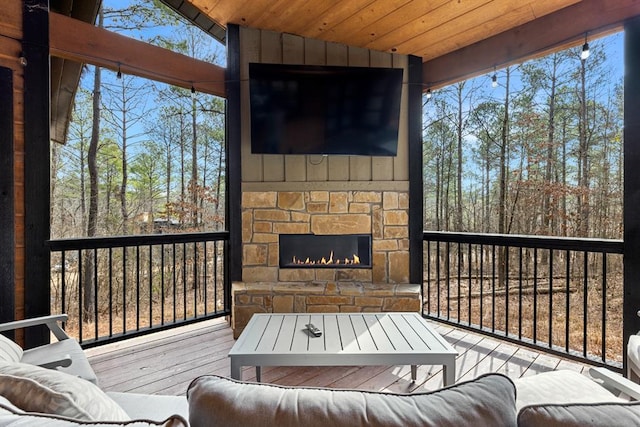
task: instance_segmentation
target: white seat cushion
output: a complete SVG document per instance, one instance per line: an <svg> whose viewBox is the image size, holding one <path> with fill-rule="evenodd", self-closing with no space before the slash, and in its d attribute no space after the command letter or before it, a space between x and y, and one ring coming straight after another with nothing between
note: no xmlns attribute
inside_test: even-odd
<svg viewBox="0 0 640 427"><path fill-rule="evenodd" d="M143 394L115 392L107 392L107 395L111 398L133 419L150 419L159 421L164 420L174 415L178 415L188 420L188 402L185 396L149 395Z"/></svg>
<svg viewBox="0 0 640 427"><path fill-rule="evenodd" d="M624 402L626 401L612 394L593 380L575 371L561 370L542 373L513 380L516 387L516 407L518 411L524 407L529 405L552 404L589 403L616 402Z"/></svg>

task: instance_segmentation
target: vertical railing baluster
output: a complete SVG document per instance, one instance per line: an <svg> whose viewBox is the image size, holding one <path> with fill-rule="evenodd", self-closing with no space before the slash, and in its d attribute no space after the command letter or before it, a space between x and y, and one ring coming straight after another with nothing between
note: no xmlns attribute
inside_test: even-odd
<svg viewBox="0 0 640 427"><path fill-rule="evenodd" d="M553 344L553 290L553 280L554 252L550 248L549 253L549 286L548 309L548 320L549 348L552 348Z"/></svg>
<svg viewBox="0 0 640 427"><path fill-rule="evenodd" d="M61 313L68 313L68 310L66 306L66 251L62 251L61 256L61 260L62 264L61 271Z"/></svg>
<svg viewBox="0 0 640 427"><path fill-rule="evenodd" d="M450 242L447 242L445 248L446 246L446 256L445 260L446 280L447 289L446 290L447 310L446 319L450 319L450 283L451 273L450 268L451 246Z"/></svg>
<svg viewBox="0 0 640 427"><path fill-rule="evenodd" d="M176 256L176 245L175 242L172 246L172 269L173 291L173 299L172 303L173 309L173 317L172 322L175 322L177 317L177 310L176 306L177 298L177 274L176 265L177 261Z"/></svg>
<svg viewBox="0 0 640 427"><path fill-rule="evenodd" d="M163 325L165 324L165 244L161 244L161 259L160 264L161 284L160 288L161 296L161 310L160 308L161 315L161 319L160 324Z"/></svg>
<svg viewBox="0 0 640 427"><path fill-rule="evenodd" d="M198 264L199 260L198 253L198 242L193 242L194 250L194 261L193 263L194 267L193 271L194 279L194 309L193 318L197 318L198 314L197 306L198 300L199 279L198 274Z"/></svg>
<svg viewBox="0 0 640 427"><path fill-rule="evenodd" d="M510 247L505 245L505 264L504 268L505 274L505 329L504 327L505 336L509 336L509 303L510 295L509 284L510 280L509 267L509 252Z"/></svg>
<svg viewBox="0 0 640 427"><path fill-rule="evenodd" d="M126 268L127 264L127 248L123 246L122 251L122 261L123 281L122 288L123 294L122 298L123 302L122 319L122 333L127 333L127 272Z"/></svg>
<svg viewBox="0 0 640 427"><path fill-rule="evenodd" d="M585 250L583 253L583 357L587 357L588 343L587 338L588 322L588 314L587 316L588 308L588 254Z"/></svg>
<svg viewBox="0 0 640 427"><path fill-rule="evenodd" d="M440 280L441 269L440 266L440 243L438 240L436 250L436 284L437 296L436 294L437 300L437 316L440 317L441 315L441 300L440 296L441 292L440 285L441 287Z"/></svg>
<svg viewBox="0 0 640 427"><path fill-rule="evenodd" d="M139 331L140 329L140 284L141 286L140 279L140 246L136 244L135 248L136 260L135 259L136 271L135 277L136 289L136 330Z"/></svg>
<svg viewBox="0 0 640 427"><path fill-rule="evenodd" d="M431 315L431 279L432 281L431 274L431 241L427 241L427 312ZM423 305L423 315L424 313L424 303Z"/></svg>
<svg viewBox="0 0 640 427"><path fill-rule="evenodd" d="M93 266L93 280L94 296L93 301L94 323L94 339L97 339L99 337L98 320L99 319L98 312L98 300L99 296L98 281L98 250L97 248L93 250L94 257Z"/></svg>
<svg viewBox="0 0 640 427"><path fill-rule="evenodd" d="M565 264L566 286L565 313L565 351L569 353L570 343L570 294L571 272L571 264L570 251L567 249L565 255L566 259Z"/></svg>
<svg viewBox="0 0 640 427"><path fill-rule="evenodd" d="M483 311L484 293L483 295L484 279L483 275L484 271L484 246L482 243L480 246L480 273L479 271L480 277L479 283L480 289L480 319L479 324L481 330L483 327Z"/></svg>
<svg viewBox="0 0 640 427"><path fill-rule="evenodd" d="M186 320L187 316L187 248L186 243L183 243L182 248L182 261L183 265L182 278L182 285L183 307L183 320Z"/></svg>
<svg viewBox="0 0 640 427"><path fill-rule="evenodd" d="M203 289L204 311L205 317L208 313L208 291L207 293L208 281L207 279L208 275L208 259L207 242L204 242L203 247Z"/></svg>
<svg viewBox="0 0 640 427"><path fill-rule="evenodd" d="M522 340L522 309L523 287L523 247L519 247L519 276L518 299L518 338Z"/></svg>
<svg viewBox="0 0 640 427"><path fill-rule="evenodd" d="M534 273L533 282L533 326L532 324L533 332L533 342L537 344L537 307L538 285L538 257L537 248L534 248L533 255L533 275Z"/></svg>
<svg viewBox="0 0 640 427"><path fill-rule="evenodd" d="M149 302L148 311L149 309L149 328L153 327L153 269L153 245L149 245L149 263L148 270L149 268L148 274L149 278L148 282Z"/></svg>
<svg viewBox="0 0 640 427"><path fill-rule="evenodd" d="M81 249L78 252L78 332L79 336L78 338L81 343L84 341L83 332L84 308L83 307L83 278L84 274L83 267L83 254Z"/></svg>
<svg viewBox="0 0 640 427"><path fill-rule="evenodd" d="M213 267L214 287L213 292L214 290L214 312L217 313L218 311L218 302L217 304L218 298L218 254L220 249L219 246L219 242L215 240L214 244Z"/></svg>
<svg viewBox="0 0 640 427"><path fill-rule="evenodd" d="M496 288L496 245L492 245L492 319L491 328L492 332L495 332L495 324L496 316L495 312L496 292L495 294Z"/></svg>
<svg viewBox="0 0 640 427"><path fill-rule="evenodd" d="M607 287L606 283L607 273L607 254L604 252L602 252L603 263L602 268L602 306L601 310L602 318L602 328L601 332L602 350L602 361L606 363L606 325L607 303Z"/></svg>
<svg viewBox="0 0 640 427"><path fill-rule="evenodd" d="M113 311L114 313L113 306L113 249L109 247L108 254L108 272L109 294L109 302L108 300L109 308L109 337L113 337Z"/></svg>
<svg viewBox="0 0 640 427"><path fill-rule="evenodd" d="M468 296L467 301L468 299L468 325L471 326L472 322L472 244L467 244L468 252Z"/></svg>
<svg viewBox="0 0 640 427"><path fill-rule="evenodd" d="M462 258L461 243L458 243L457 246L457 291L457 321L460 322L461 320L461 268Z"/></svg>

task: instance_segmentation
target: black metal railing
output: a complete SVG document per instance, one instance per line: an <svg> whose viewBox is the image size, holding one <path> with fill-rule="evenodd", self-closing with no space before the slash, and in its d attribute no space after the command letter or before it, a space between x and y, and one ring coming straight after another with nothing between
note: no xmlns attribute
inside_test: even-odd
<svg viewBox="0 0 640 427"><path fill-rule="evenodd" d="M623 280L622 240L612 240L440 232L424 232L424 259L423 314L428 317L570 358L611 367L620 371L623 357L622 320Z"/></svg>
<svg viewBox="0 0 640 427"><path fill-rule="evenodd" d="M145 235L52 240L48 242L51 253L51 313L65 312L70 316L65 328L85 346L100 344L204 319L230 314L230 286L228 280L226 256L229 237L229 232L207 232L201 233Z"/></svg>

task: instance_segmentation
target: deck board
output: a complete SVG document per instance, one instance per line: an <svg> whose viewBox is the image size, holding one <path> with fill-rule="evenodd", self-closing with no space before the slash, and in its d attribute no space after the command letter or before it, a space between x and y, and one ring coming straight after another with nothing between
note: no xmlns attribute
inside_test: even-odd
<svg viewBox="0 0 640 427"><path fill-rule="evenodd" d="M191 381L198 376L212 374L230 376L230 362L227 354L235 342L231 329L225 319L215 319L85 350L98 377L100 387L106 391L130 392L172 395L183 395ZM587 372L586 365L496 339L446 325L432 322L433 327L460 353L456 359L456 381L469 380L489 372L500 372L512 378L516 378L556 369L568 369L583 373ZM282 385L330 387L406 393L433 390L443 386L442 366L423 365L418 367L417 382L411 382L409 366L380 366L296 367L264 367L262 371L263 381ZM244 367L243 378L249 381L255 381L255 368Z"/></svg>

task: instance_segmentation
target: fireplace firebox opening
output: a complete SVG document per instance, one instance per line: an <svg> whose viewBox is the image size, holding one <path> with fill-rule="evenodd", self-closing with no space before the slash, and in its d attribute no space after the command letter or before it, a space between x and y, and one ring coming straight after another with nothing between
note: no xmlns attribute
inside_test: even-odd
<svg viewBox="0 0 640 427"><path fill-rule="evenodd" d="M371 235L362 234L332 235L298 234L279 234L279 262L280 268L372 268L372 242Z"/></svg>

